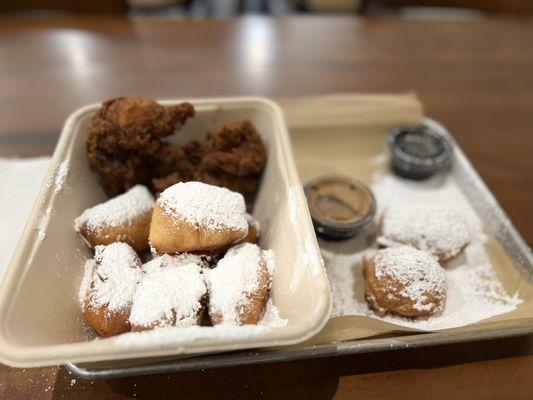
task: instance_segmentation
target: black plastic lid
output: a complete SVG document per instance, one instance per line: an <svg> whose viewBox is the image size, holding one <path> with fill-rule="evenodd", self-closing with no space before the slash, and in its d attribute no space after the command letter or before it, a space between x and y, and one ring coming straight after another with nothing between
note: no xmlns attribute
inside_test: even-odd
<svg viewBox="0 0 533 400"><path fill-rule="evenodd" d="M426 126L422 125L414 127L404 127L394 128L390 133L388 137L388 145L392 156L391 160L394 171L401 176L411 179L419 180L427 178L437 172L445 169L450 165L452 153L452 147L446 138L434 130Z"/></svg>
<svg viewBox="0 0 533 400"><path fill-rule="evenodd" d="M366 225L373 220L376 210L376 201L370 189L361 182L345 176L332 175L318 178L308 183L305 187L305 193L316 234L323 238L330 240L343 240L353 237Z"/></svg>

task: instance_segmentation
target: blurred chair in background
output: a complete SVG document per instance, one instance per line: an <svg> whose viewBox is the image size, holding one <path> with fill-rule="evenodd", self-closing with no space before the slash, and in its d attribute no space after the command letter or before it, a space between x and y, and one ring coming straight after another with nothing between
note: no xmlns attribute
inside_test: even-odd
<svg viewBox="0 0 533 400"><path fill-rule="evenodd" d="M381 12L387 13L393 11L398 11L402 8L409 7L434 7L466 9L477 10L492 13L502 13L529 14L533 13L533 0L287 0L292 4L300 11L317 12L358 12L378 14Z"/></svg>
<svg viewBox="0 0 533 400"><path fill-rule="evenodd" d="M289 0L290 3L294 5L297 9L301 11L320 12L328 13L351 12L358 12L363 9L364 4L365 0Z"/></svg>
<svg viewBox="0 0 533 400"><path fill-rule="evenodd" d="M0 0L0 12L17 12L28 13L51 12L67 12L76 13L99 14L123 14L127 12L128 8L125 0Z"/></svg>
<svg viewBox="0 0 533 400"><path fill-rule="evenodd" d="M149 16L175 18L191 17L212 17L221 18L250 13L270 14L281 15L305 12L318 13L359 13L376 15L387 14L395 14L408 15L408 10L428 10L436 16L450 10L478 10L479 12L498 13L533 14L533 0L0 0L0 12L14 11L21 12L48 11L100 14L122 14L127 13L131 16Z"/></svg>

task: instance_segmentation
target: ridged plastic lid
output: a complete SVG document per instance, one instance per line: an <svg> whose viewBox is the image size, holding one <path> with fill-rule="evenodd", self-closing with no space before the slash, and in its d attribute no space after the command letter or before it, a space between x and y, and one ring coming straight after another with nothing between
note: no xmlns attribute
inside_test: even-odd
<svg viewBox="0 0 533 400"><path fill-rule="evenodd" d="M423 125L414 127L404 127L394 128L390 133L388 137L388 145L392 155L391 159L393 168L396 173L406 178L419 180L427 178L437 172L445 169L450 165L452 153L452 146L445 137L428 127Z"/></svg>

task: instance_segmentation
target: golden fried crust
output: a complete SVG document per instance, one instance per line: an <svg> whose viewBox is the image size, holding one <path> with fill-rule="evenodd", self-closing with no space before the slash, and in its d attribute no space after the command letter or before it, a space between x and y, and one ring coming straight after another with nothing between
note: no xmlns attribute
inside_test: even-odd
<svg viewBox="0 0 533 400"><path fill-rule="evenodd" d="M245 120L237 123L223 125L209 132L207 136L206 145L207 151L203 158L201 167L205 170L214 172L221 171L236 177L243 177L255 174L260 173L264 166L266 159L266 150L263 144L260 136L250 122Z"/></svg>
<svg viewBox="0 0 533 400"><path fill-rule="evenodd" d="M196 113L190 103L183 103L176 106L163 106L153 101L134 96L115 98L105 102L93 119L87 135L86 144L87 155L91 169L98 173L107 192L111 196L119 194L136 184L142 184L149 187L155 192L160 192L175 182L195 180L224 187L242 193L248 201L252 200L257 189L259 180L266 161L267 153L259 134L248 120L224 125L210 131L205 141L192 141L181 147L177 147L167 142L163 142L161 138L171 135Z"/></svg>
<svg viewBox="0 0 533 400"><path fill-rule="evenodd" d="M128 146L132 148L138 148L144 144L153 137L159 138L172 135L176 129L179 129L186 120L194 115L194 108L188 103L183 103L179 105L166 107L161 105L154 101L135 96L126 96L117 98L104 102L98 116L116 126L119 131L119 136L121 140L136 139L132 142L128 143L122 143L123 146Z"/></svg>
<svg viewBox="0 0 533 400"><path fill-rule="evenodd" d="M224 187L241 193L247 200L251 200L256 192L261 173L265 165L267 154L260 136L253 125L247 120L235 123L223 125L210 131L207 136L202 153L197 151L196 156L201 159L194 174L195 179L206 183Z"/></svg>
<svg viewBox="0 0 533 400"><path fill-rule="evenodd" d="M86 147L89 163L92 170L99 174L106 190L111 195L116 195L139 183L149 185L154 175L161 176L183 167L183 163L188 163L186 156L181 152L174 152L169 156L171 146L161 141L163 137L171 135L184 124L187 119L194 116L194 108L188 103L166 107L150 100L146 100L138 97L122 97L104 102L100 110L93 119L86 138Z"/></svg>
<svg viewBox="0 0 533 400"><path fill-rule="evenodd" d="M404 285L387 276L383 276L378 279L375 274L375 263L372 257L364 257L363 270L365 278L365 297L370 307L382 316L388 313L400 316L413 318L434 315L440 313L444 307L445 297L435 293L425 293L428 298L428 304L434 304L435 306L428 310L420 310L415 307L415 301L401 294L405 289Z"/></svg>
<svg viewBox="0 0 533 400"><path fill-rule="evenodd" d="M181 219L179 215L170 216L164 213L160 203L156 202L151 222L149 240L152 247L159 253L174 253L217 250L224 247L240 239L247 234L245 231L228 229L224 230L207 230L206 228L193 225L188 222Z"/></svg>
<svg viewBox="0 0 533 400"><path fill-rule="evenodd" d="M103 306L97 308L87 305L84 310L84 315L89 323L101 337L108 337L113 336L130 331L130 325L128 319L131 311L131 307L128 308L115 313L108 312L107 307Z"/></svg>
<svg viewBox="0 0 533 400"><path fill-rule="evenodd" d="M99 245L108 245L115 242L124 242L128 244L137 252L143 252L149 248L149 242L148 242L152 212L150 211L119 226L112 227L106 226L102 226L94 230L88 229L85 224L80 227L80 233L92 247Z"/></svg>
<svg viewBox="0 0 533 400"><path fill-rule="evenodd" d="M260 321L268 298L268 290L270 281L270 277L268 271L264 262L262 262L260 268L259 284L258 289L247 296L247 300L243 305L238 308L238 312L241 325L256 324Z"/></svg>
<svg viewBox="0 0 533 400"><path fill-rule="evenodd" d="M248 221L248 234L243 238L237 241L235 244L236 245L247 242L256 244L259 240L260 235L257 229L257 223L253 221Z"/></svg>
<svg viewBox="0 0 533 400"><path fill-rule="evenodd" d="M246 177L236 177L222 172L214 173L198 169L194 176L195 180L205 183L226 188L232 191L240 193L245 197L246 201L251 201L256 192L259 182L259 177L254 175Z"/></svg>

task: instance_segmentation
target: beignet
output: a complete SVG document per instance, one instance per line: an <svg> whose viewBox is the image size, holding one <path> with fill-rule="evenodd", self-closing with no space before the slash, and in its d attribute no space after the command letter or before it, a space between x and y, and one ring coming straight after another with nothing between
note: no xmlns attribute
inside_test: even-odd
<svg viewBox="0 0 533 400"><path fill-rule="evenodd" d="M130 314L133 297L142 275L141 262L134 250L126 243L118 242L107 246L96 246L95 251L95 257L86 262L84 278L80 287L79 296L82 308L86 319L100 336L107 337L130 331L130 325L128 321Z"/></svg>
<svg viewBox="0 0 533 400"><path fill-rule="evenodd" d="M248 229L248 224L245 217L245 202L241 194L226 189L197 182L187 182L174 185L162 192L156 203L152 218L150 229L150 245L159 253L175 253L199 251L207 252L223 248L246 236Z"/></svg>
<svg viewBox="0 0 533 400"><path fill-rule="evenodd" d="M408 245L427 252L433 255L443 262L455 257L471 242L470 232L463 218L447 207L437 204L411 204L409 205L398 205L390 207L384 212L380 235L378 239L378 243L385 246L401 244Z"/></svg>
<svg viewBox="0 0 533 400"><path fill-rule="evenodd" d="M437 261L427 253L408 246L401 246L376 251L373 255L364 259L365 291L365 296L369 306L382 315L388 313L411 318L434 315L443 311L446 300L446 285L444 272Z"/></svg>
<svg viewBox="0 0 533 400"><path fill-rule="evenodd" d="M98 245L107 245L119 241L127 243L137 251L142 252L148 248L148 238L154 201L153 197L146 187L137 185L125 193L86 210L75 220L75 228L93 248Z"/></svg>
<svg viewBox="0 0 533 400"><path fill-rule="evenodd" d="M229 249L225 256L220 260L215 268L205 272L209 296L209 315L213 325L222 324L238 325L257 324L263 313L268 296L272 273L272 253L268 251L263 251L256 244L245 243Z"/></svg>

